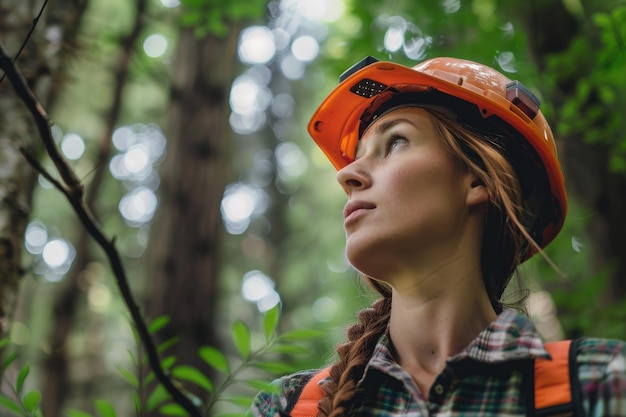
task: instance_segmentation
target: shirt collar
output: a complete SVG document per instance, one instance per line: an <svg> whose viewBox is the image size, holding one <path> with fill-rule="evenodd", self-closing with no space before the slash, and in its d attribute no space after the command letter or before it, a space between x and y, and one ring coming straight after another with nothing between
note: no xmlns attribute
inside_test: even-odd
<svg viewBox="0 0 626 417"><path fill-rule="evenodd" d="M514 310L510 309L504 311L461 352L449 358L447 362L457 362L468 359L483 363L496 364L519 359L546 358L550 357L544 347L538 332L530 319L526 316ZM391 375L403 372L393 357L390 349L391 345L388 333L385 333L379 340L364 373L363 379L367 375L369 368L378 369Z"/></svg>
<svg viewBox="0 0 626 417"><path fill-rule="evenodd" d="M467 358L484 363L500 363L516 359L551 358L543 345L543 342L537 330L532 322L527 316L520 313L515 310L510 309L504 311L461 352L449 358L449 362L459 361Z"/></svg>

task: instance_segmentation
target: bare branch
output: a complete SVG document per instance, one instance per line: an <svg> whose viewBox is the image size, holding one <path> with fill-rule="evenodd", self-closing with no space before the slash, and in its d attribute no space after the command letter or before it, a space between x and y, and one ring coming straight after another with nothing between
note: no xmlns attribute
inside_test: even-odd
<svg viewBox="0 0 626 417"><path fill-rule="evenodd" d="M63 186L59 181L52 182L62 186L58 189L64 194L85 228L106 254L115 277L119 290L130 313L147 354L149 362L158 380L172 396L173 400L186 410L193 417L202 417L202 413L183 392L179 390L165 373L160 363L158 353L139 308L130 290L124 267L113 240L108 239L97 225L91 213L84 202L83 188L75 173L58 151L50 130L49 120L47 114L25 82L12 60L8 57L0 43L0 68L4 70L16 92L29 110L34 119L49 156L54 163L63 181Z"/></svg>

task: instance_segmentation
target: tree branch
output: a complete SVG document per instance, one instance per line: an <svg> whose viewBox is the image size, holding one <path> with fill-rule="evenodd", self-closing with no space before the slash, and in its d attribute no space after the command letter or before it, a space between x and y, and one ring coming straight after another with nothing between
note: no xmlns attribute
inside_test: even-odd
<svg viewBox="0 0 626 417"><path fill-rule="evenodd" d="M82 185L74 172L59 152L51 133L49 120L47 114L29 88L11 59L0 43L0 68L4 70L15 91L26 106L34 119L47 152L53 162L62 179L62 183L56 180L38 163L33 166L64 194L80 220L88 232L104 251L107 256L121 294L134 322L147 354L149 362L158 380L167 389L174 401L182 407L193 417L202 417L202 413L183 392L179 390L165 373L160 363L158 353L139 308L130 290L125 270L113 240L108 239L101 230L84 202ZM30 163L36 159L31 156L26 156Z"/></svg>
<svg viewBox="0 0 626 417"><path fill-rule="evenodd" d="M18 59L31 37L46 7L48 0L44 0L44 1L37 15L34 19L30 29L20 47L13 60L14 62ZM5 79L6 73L0 77L0 84Z"/></svg>

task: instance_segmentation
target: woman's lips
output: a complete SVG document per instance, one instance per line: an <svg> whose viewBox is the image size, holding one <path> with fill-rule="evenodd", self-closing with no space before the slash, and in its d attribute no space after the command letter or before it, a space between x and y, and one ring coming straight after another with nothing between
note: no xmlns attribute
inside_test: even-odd
<svg viewBox="0 0 626 417"><path fill-rule="evenodd" d="M349 218L353 218L363 211L374 209L376 206L372 203L367 202L363 201L350 201L345 205L343 213L345 221L348 221Z"/></svg>

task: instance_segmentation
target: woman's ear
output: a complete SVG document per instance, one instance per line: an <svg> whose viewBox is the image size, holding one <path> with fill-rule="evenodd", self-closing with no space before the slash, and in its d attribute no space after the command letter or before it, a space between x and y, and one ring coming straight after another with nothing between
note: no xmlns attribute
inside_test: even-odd
<svg viewBox="0 0 626 417"><path fill-rule="evenodd" d="M472 174L470 174L470 185L467 191L466 202L469 207L485 204L489 201L489 194L485 185L483 181L479 178Z"/></svg>

